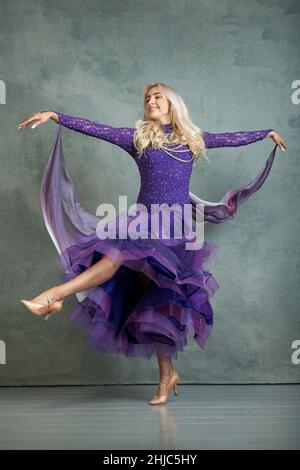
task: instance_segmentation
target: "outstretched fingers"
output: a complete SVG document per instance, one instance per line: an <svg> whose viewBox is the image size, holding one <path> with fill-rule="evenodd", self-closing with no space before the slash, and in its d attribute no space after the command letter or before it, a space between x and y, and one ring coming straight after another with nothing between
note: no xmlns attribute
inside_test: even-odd
<svg viewBox="0 0 300 470"><path fill-rule="evenodd" d="M18 129L20 129L28 126L31 122L36 121L31 127L34 128L38 126L43 122L40 115L35 114L28 119L21 123L18 127Z"/></svg>

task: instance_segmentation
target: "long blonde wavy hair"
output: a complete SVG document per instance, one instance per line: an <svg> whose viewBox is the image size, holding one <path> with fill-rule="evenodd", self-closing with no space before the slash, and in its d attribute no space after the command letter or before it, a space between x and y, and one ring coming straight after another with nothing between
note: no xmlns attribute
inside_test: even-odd
<svg viewBox="0 0 300 470"><path fill-rule="evenodd" d="M202 137L202 130L193 123L190 117L186 106L182 98L176 89L164 83L159 82L145 85L143 90L142 99L144 110L144 114L143 119L139 119L135 124L136 130L134 134L134 143L139 155L138 158L142 157L148 147L159 148L163 145L183 144L188 146L193 156L193 161L195 162L202 157L209 160L206 154L206 150L204 141ZM146 101L148 92L153 86L157 86L165 100L169 100L170 106L169 112L171 117L172 131L167 137L160 122L151 119L146 106Z"/></svg>

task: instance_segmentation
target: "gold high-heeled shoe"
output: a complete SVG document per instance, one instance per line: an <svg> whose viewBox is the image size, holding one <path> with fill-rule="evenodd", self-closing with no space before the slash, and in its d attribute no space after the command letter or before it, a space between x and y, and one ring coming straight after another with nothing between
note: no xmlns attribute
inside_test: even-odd
<svg viewBox="0 0 300 470"><path fill-rule="evenodd" d="M41 316L46 313L48 314L44 316L44 320L48 320L49 317L54 314L60 311L62 307L63 303L63 299L59 300L54 299L54 298L47 295L46 298L47 302L48 303L44 304L37 303L23 299L21 301L22 304L33 313L37 315Z"/></svg>
<svg viewBox="0 0 300 470"><path fill-rule="evenodd" d="M174 369L171 377L168 383L159 383L158 390L157 394L155 395L153 399L149 401L149 404L154 405L159 404L163 404L167 402L169 393L172 388L174 392L175 397L176 396L178 395L177 388L180 378L178 372Z"/></svg>

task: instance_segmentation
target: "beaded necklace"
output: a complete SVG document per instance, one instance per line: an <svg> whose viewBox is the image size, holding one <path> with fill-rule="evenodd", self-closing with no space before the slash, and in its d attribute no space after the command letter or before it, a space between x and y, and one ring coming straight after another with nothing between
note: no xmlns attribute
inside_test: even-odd
<svg viewBox="0 0 300 470"><path fill-rule="evenodd" d="M163 151L173 158L182 162L183 162L187 163L192 161L194 159L193 155L192 158L188 160L182 159L179 158L172 154L168 152L169 147L167 147L164 145L161 146L161 147ZM175 148L170 149L174 152L183 153L181 152L186 152L186 150L178 150L179 148L183 146L183 144L180 145ZM169 135L168 133L167 135Z"/></svg>

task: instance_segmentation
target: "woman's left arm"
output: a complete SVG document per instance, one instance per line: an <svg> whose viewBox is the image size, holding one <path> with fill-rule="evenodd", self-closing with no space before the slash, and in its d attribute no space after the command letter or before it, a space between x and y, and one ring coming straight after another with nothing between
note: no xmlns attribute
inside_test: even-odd
<svg viewBox="0 0 300 470"><path fill-rule="evenodd" d="M230 132L222 133L212 133L204 131L203 136L204 142L207 149L211 148L228 147L235 147L245 145L262 140L266 137L270 137L283 151L287 148L283 139L277 132L272 129L265 129L267 130L249 131Z"/></svg>

